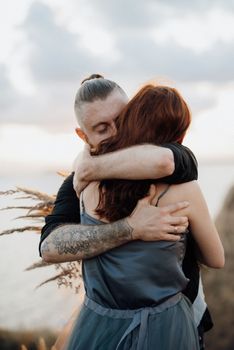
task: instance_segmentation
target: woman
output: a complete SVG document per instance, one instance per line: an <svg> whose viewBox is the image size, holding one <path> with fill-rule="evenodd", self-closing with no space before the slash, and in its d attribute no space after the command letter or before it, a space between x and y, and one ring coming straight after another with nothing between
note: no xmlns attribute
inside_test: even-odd
<svg viewBox="0 0 234 350"><path fill-rule="evenodd" d="M136 240L83 262L83 275L86 292L85 302L68 343L67 349L158 349L162 350L179 349L199 349L198 339L190 302L181 294L188 282L182 270L182 263L186 247L186 234L178 242L148 242ZM139 200L149 194L152 205L163 206L175 201L189 201L190 206L181 213L189 219L189 231L187 235L192 234L197 244L201 262L211 267L218 268L223 266L224 262L223 248L216 230L210 218L204 199L196 182L168 186L161 180L128 181L110 180L90 184L83 192L81 198L82 209L81 222L85 224L95 224L117 220L130 215ZM131 100L118 118L116 135L103 142L94 153L102 154L126 147L144 143L164 144L168 142L182 142L191 120L190 112L184 100L175 89L163 86L147 85ZM131 227L131 216L128 223Z"/></svg>

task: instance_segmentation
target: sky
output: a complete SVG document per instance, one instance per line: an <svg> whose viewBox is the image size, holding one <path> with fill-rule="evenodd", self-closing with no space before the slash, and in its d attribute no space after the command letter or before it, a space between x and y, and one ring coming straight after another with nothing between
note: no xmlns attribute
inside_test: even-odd
<svg viewBox="0 0 234 350"><path fill-rule="evenodd" d="M153 81L177 87L188 103L192 111L193 121L185 142L201 161L228 162L234 161L234 36L234 0L199 0L192 2L181 0L145 0L121 0L117 1L103 0L43 0L37 1L29 0L13 1L0 1L0 129L0 174L44 172L56 169L69 169L77 153L81 150L82 146L75 133L76 121L73 109L74 97L82 79L92 73L99 73L119 83L131 98L144 82Z"/></svg>

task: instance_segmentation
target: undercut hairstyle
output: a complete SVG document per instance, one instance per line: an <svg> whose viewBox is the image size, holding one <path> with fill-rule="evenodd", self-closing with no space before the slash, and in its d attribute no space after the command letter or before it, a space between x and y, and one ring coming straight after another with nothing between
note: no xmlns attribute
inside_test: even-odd
<svg viewBox="0 0 234 350"><path fill-rule="evenodd" d="M181 143L190 124L191 120L191 115L188 106L178 91L174 88L163 86L146 85L133 97L123 110L116 122L117 130L117 134L102 142L94 154L99 155L111 152L139 144L150 144L161 145L174 142ZM160 180L104 180L100 182L99 189L99 202L96 211L100 218L105 218L112 222L130 215L137 204L138 200L147 195L151 184L160 182Z"/></svg>
<svg viewBox="0 0 234 350"><path fill-rule="evenodd" d="M98 99L105 100L114 90L118 90L122 95L128 97L124 91L118 84L111 80L105 79L102 75L98 74L93 74L81 81L81 85L77 92L75 99L74 109L79 122L82 121L81 110L81 106L85 103L90 103Z"/></svg>

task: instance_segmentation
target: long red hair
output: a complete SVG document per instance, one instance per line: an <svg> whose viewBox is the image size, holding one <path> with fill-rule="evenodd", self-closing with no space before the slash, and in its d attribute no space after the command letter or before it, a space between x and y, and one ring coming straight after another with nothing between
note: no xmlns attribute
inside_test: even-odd
<svg viewBox="0 0 234 350"><path fill-rule="evenodd" d="M146 85L134 96L121 113L117 120L117 134L101 143L95 153L97 155L104 154L135 145L148 143L158 145L163 145L164 143L175 142L181 143L190 124L191 120L191 115L188 106L178 91L174 88L163 86ZM99 187L100 199L96 211L100 218L105 218L112 222L127 216L132 212L136 205L138 200L147 195L151 183L157 182L157 180L106 180L101 182Z"/></svg>

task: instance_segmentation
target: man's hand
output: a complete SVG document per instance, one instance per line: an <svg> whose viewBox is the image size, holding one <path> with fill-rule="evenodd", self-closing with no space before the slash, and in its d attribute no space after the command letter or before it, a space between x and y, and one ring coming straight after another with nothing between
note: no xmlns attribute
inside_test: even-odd
<svg viewBox="0 0 234 350"><path fill-rule="evenodd" d="M75 173L74 172L73 182L73 186L76 193L79 198L80 194L83 190L89 183L85 178L87 177L87 172L92 163L91 160L92 158L90 154L90 148L88 144L87 143L84 147L83 151L79 153L74 162L73 166Z"/></svg>
<svg viewBox="0 0 234 350"><path fill-rule="evenodd" d="M133 230L132 235L133 240L139 239L146 241L158 241L162 240L173 241L178 241L180 237L186 230L188 226L188 218L180 216L171 216L175 212L188 207L189 203L187 202L180 202L166 206L162 207L156 207L151 205L152 200L155 196L155 187L152 185L150 189L150 195L138 201L138 203L135 209L131 215L126 219Z"/></svg>

